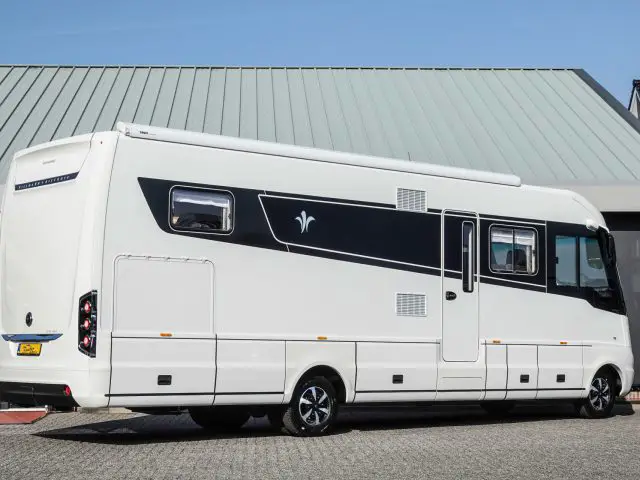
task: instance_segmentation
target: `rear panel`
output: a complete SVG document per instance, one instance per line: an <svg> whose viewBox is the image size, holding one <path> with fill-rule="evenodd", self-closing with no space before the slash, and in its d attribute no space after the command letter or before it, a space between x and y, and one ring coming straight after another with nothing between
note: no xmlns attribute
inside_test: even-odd
<svg viewBox="0 0 640 480"><path fill-rule="evenodd" d="M19 153L12 163L7 181L2 216L0 244L0 292L1 302L0 331L3 339L0 343L0 382L15 382L69 385L76 401L86 405L105 402L103 389L108 390L108 360L110 352L108 333L101 336L97 330L97 344L81 349L81 299L95 291L93 304L99 305L102 245L106 205L112 159L117 137L116 132L78 136L34 148ZM42 344L33 355L21 355L20 346L24 343ZM88 331L93 330L100 317L99 311L90 310L94 323ZM89 381L89 370L95 370L96 374Z"/></svg>
<svg viewBox="0 0 640 480"><path fill-rule="evenodd" d="M2 231L2 259L3 263L1 283L3 297L1 323L3 331L11 334L22 333L65 333L71 323L75 302L70 301L73 297L79 245L85 208L88 182L78 178L90 148L90 141L82 141L25 155L17 160L14 166L14 188L8 187L4 208ZM32 314L33 324L28 326L24 320L28 313Z"/></svg>

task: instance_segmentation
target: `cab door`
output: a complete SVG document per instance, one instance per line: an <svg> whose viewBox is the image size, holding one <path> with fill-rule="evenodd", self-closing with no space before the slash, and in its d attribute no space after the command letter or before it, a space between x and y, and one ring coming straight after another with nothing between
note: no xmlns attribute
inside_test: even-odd
<svg viewBox="0 0 640 480"><path fill-rule="evenodd" d="M445 211L443 215L442 242L443 247L442 266L442 352L444 362L477 362L479 353L479 331L478 321L479 315L477 266L478 218L476 213Z"/></svg>

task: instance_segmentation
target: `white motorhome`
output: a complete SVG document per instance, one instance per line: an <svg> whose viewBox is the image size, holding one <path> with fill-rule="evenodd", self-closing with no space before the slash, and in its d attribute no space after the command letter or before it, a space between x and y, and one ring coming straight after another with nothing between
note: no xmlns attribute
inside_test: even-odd
<svg viewBox="0 0 640 480"><path fill-rule="evenodd" d="M519 177L121 123L116 131L77 136L17 152L9 170L0 229L0 397L19 404L77 405L87 407L121 406L148 412L166 412L187 407L197 424L211 428L239 426L252 415L268 415L272 422L297 435L321 434L333 423L339 405L353 403L479 401L491 413L505 412L518 400L557 399L573 402L585 417L609 416L615 397L631 390L633 362L627 317L615 265L615 249L602 216L587 200L572 192L522 185Z"/></svg>

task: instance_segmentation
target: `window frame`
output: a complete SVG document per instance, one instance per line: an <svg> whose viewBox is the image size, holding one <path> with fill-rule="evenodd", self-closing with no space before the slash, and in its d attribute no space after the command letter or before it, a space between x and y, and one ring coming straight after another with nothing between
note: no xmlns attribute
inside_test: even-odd
<svg viewBox="0 0 640 480"><path fill-rule="evenodd" d="M488 258L487 256L489 270L492 274L499 275L512 275L529 277L533 277L537 276L540 270L540 250L539 233L537 228L532 226L522 226L519 224L491 223L488 228ZM494 227L496 228L511 229L513 232L512 250L515 243L515 230L526 230L534 232L534 243L536 255L536 263L535 268L531 273L526 272L508 271L493 270L491 262L492 246L492 231Z"/></svg>
<svg viewBox="0 0 640 480"><path fill-rule="evenodd" d="M168 202L168 224L170 229L177 233L187 233L205 235L222 235L227 236L233 233L235 229L236 221L235 209L236 201L235 196L232 191L223 189L207 188L178 184L175 184L169 189ZM227 230L211 231L200 230L200 229L176 227L172 221L172 212L173 194L175 189L191 191L226 195L230 198L231 220L231 229Z"/></svg>

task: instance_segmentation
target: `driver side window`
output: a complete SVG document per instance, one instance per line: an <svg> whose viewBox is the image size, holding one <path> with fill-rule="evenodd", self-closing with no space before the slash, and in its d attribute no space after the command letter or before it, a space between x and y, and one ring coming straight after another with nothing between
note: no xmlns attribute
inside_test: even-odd
<svg viewBox="0 0 640 480"><path fill-rule="evenodd" d="M577 287L606 288L608 284L607 276L601 256L599 244L596 238L586 237L564 236L558 235L555 240L556 256L556 285L567 287Z"/></svg>
<svg viewBox="0 0 640 480"><path fill-rule="evenodd" d="M171 190L170 213L170 222L172 227L177 230L196 231L204 233L230 233L233 228L233 198L231 193L197 189L175 188Z"/></svg>

